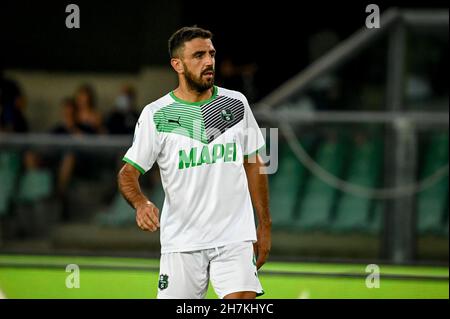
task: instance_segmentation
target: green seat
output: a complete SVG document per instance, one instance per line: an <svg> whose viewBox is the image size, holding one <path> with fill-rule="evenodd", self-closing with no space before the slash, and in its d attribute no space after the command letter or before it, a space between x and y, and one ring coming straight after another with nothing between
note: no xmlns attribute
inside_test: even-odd
<svg viewBox="0 0 450 319"><path fill-rule="evenodd" d="M13 193L13 184L14 186L16 176L11 171L0 168L0 216L6 214L8 209L9 203Z"/></svg>
<svg viewBox="0 0 450 319"><path fill-rule="evenodd" d="M118 192L114 198L112 203L108 210L99 214L95 218L97 224L107 226L124 226L135 225L136 221L136 217L134 207L133 209L119 192ZM161 213L164 198L164 192L162 187L159 183L149 194L149 199L158 207Z"/></svg>
<svg viewBox="0 0 450 319"><path fill-rule="evenodd" d="M127 202L122 195L118 192L115 196L111 205L108 210L99 214L95 217L97 224L107 226L121 226L134 224L136 219L134 210Z"/></svg>
<svg viewBox="0 0 450 319"><path fill-rule="evenodd" d="M418 195L417 211L418 229L420 234L432 233L435 234L443 234L448 233L448 222L446 222L446 215L448 215L448 192L449 190L448 175L438 182ZM431 175L439 168L448 163L448 149L449 137L447 133L439 133L431 135L431 140L426 150L422 172L420 175L422 179Z"/></svg>
<svg viewBox="0 0 450 319"><path fill-rule="evenodd" d="M447 196L445 211L444 231L445 236L449 237L449 200Z"/></svg>
<svg viewBox="0 0 450 319"><path fill-rule="evenodd" d="M0 216L7 214L9 205L13 197L18 176L20 168L20 154L14 152L2 151L0 154Z"/></svg>
<svg viewBox="0 0 450 319"><path fill-rule="evenodd" d="M53 187L53 180L52 175L50 171L46 169L38 169L34 170L27 170L20 180L18 194L17 199L19 203L27 203L40 200L47 198L52 195Z"/></svg>
<svg viewBox="0 0 450 319"><path fill-rule="evenodd" d="M361 144L354 143L351 154L350 165L346 179L349 183L370 188L377 188L382 166L382 144L380 140L365 141ZM340 231L369 231L370 225L371 211L375 208L373 199L360 197L347 193L343 193L338 202L334 221L333 222L333 230Z"/></svg>
<svg viewBox="0 0 450 319"><path fill-rule="evenodd" d="M448 204L448 197L447 200L447 204L445 210L447 213L445 217L444 228L444 235L448 237L448 232L450 227L449 223Z"/></svg>
<svg viewBox="0 0 450 319"><path fill-rule="evenodd" d="M273 225L279 227L292 227L294 210L297 202L299 190L306 177L307 173L305 168L298 160L286 142L279 145L278 171L269 177L270 187L270 208ZM305 141L301 141L303 146L308 150L310 149L312 143Z"/></svg>
<svg viewBox="0 0 450 319"><path fill-rule="evenodd" d="M373 204L373 208L369 217L369 220L368 225L365 231L370 234L380 234L383 228L385 202L381 200L376 200Z"/></svg>
<svg viewBox="0 0 450 319"><path fill-rule="evenodd" d="M327 229L330 225L330 219L336 200L337 190L325 183L316 176L311 176L308 180L305 189L303 197L298 206L296 216L295 225L301 229L308 230ZM333 175L341 177L343 172L347 143L344 139L340 139L336 142L332 141L327 141L321 144L317 152L316 161L321 167Z"/></svg>

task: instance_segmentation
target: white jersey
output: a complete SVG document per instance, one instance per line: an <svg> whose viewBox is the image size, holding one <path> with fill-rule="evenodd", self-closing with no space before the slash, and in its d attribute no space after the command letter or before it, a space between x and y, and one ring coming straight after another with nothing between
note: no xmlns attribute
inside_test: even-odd
<svg viewBox="0 0 450 319"><path fill-rule="evenodd" d="M255 153L264 146L264 139L244 95L238 92L214 86L211 98L204 101L192 103L177 98L172 92L155 101L144 108L136 125L133 143L123 160L132 165L143 174L149 170L156 161L159 167L165 198L161 214L160 227L161 253L203 250L241 241L256 241L256 233L253 209L243 162L244 157Z"/></svg>

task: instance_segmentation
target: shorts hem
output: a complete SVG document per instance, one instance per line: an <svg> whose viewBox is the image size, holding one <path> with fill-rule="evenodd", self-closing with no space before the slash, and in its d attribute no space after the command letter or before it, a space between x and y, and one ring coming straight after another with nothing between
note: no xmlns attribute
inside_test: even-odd
<svg viewBox="0 0 450 319"><path fill-rule="evenodd" d="M265 293L263 289L259 290L254 288L246 287L240 287L242 288L230 289L219 295L218 293L218 295L220 299L223 299L226 295L237 292L246 291L251 291L256 293L256 297L262 296Z"/></svg>
<svg viewBox="0 0 450 319"><path fill-rule="evenodd" d="M210 249L213 249L217 247L227 246L228 245L243 242L251 242L255 244L256 240L252 238L248 238L246 239L240 239L227 242L224 242L211 245L209 244L196 247L179 248L165 249L161 249L161 254L172 253L191 252Z"/></svg>
<svg viewBox="0 0 450 319"><path fill-rule="evenodd" d="M163 297L161 298L160 297L159 293L156 298L157 299L200 299L202 298L196 298L180 297L175 297L168 295L165 294L161 296Z"/></svg>

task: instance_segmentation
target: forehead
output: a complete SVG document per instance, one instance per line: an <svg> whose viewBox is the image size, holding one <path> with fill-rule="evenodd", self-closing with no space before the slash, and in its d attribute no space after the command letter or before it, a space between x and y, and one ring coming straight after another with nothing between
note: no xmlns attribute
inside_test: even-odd
<svg viewBox="0 0 450 319"><path fill-rule="evenodd" d="M197 51L207 51L214 50L214 47L212 43L211 39L196 38L191 40L184 43L184 53L187 54L191 54Z"/></svg>

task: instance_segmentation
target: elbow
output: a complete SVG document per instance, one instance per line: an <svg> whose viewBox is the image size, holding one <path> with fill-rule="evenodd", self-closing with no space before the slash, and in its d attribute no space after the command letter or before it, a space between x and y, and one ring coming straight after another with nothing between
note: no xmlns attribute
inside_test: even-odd
<svg viewBox="0 0 450 319"><path fill-rule="evenodd" d="M123 175L122 170L123 172L123 168L121 168L117 174L117 184L119 191L121 188L121 180Z"/></svg>
<svg viewBox="0 0 450 319"><path fill-rule="evenodd" d="M121 190L121 188L123 181L126 177L126 166L124 165L119 171L117 174L117 181L118 189Z"/></svg>
<svg viewBox="0 0 450 319"><path fill-rule="evenodd" d="M125 184L137 182L140 174L138 170L128 164L125 164L119 171L117 175L117 179L119 190L120 190L122 185Z"/></svg>

